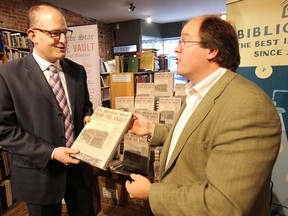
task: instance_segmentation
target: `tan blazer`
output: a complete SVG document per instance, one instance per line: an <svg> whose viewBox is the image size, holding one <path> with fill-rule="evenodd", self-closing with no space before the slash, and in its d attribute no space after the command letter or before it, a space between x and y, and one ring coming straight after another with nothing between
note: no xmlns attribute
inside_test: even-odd
<svg viewBox="0 0 288 216"><path fill-rule="evenodd" d="M263 216L270 215L269 204L269 188L272 169L278 154L281 136L281 125L278 114L269 97L257 86L240 75L228 70L208 92L194 112L181 134L167 167L165 165L172 134L175 124L170 129L166 126L157 125L150 145L164 144L160 161L160 182L152 184L149 194L149 200L152 211L155 215L180 215L199 216L203 215L230 216L244 215L249 216ZM185 108L186 104L184 104L177 119Z"/></svg>

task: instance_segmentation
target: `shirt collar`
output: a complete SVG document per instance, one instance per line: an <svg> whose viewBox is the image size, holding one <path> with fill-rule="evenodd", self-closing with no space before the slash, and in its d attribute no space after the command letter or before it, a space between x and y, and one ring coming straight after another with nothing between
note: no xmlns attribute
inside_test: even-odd
<svg viewBox="0 0 288 216"><path fill-rule="evenodd" d="M190 97L194 94L197 93L203 98L210 89L217 81L227 70L228 69L224 68L221 67L212 73L204 79L195 85L192 84L192 82L187 83L185 87L185 91L188 99Z"/></svg>
<svg viewBox="0 0 288 216"><path fill-rule="evenodd" d="M61 70L60 61L58 60L54 63L49 62L42 58L33 50L32 54L34 58L40 67L42 71L48 70L47 69L51 64L53 64L60 70Z"/></svg>

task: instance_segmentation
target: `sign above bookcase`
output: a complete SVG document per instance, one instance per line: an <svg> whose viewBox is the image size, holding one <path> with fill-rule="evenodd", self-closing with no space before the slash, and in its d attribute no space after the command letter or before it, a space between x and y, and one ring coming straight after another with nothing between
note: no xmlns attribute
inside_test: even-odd
<svg viewBox="0 0 288 216"><path fill-rule="evenodd" d="M115 46L113 48L113 52L114 54L123 53L128 53L128 52L130 53L137 52L137 45L135 44L131 45L129 45Z"/></svg>

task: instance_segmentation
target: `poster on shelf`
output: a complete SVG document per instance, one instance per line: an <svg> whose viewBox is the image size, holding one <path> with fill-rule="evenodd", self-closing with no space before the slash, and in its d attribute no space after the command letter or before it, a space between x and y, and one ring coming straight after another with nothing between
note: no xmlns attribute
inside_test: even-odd
<svg viewBox="0 0 288 216"><path fill-rule="evenodd" d="M93 104L94 110L96 107L101 105L101 98L100 75L99 58L98 35L98 29L96 24L92 25L72 26L68 28L74 31L73 32L72 36L68 38L67 52L66 57L84 66L87 74L87 80L88 88L90 96L90 99Z"/></svg>

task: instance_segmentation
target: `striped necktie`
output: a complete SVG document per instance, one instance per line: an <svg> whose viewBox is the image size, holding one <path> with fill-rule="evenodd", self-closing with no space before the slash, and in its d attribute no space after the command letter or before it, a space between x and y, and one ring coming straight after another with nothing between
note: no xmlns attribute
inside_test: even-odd
<svg viewBox="0 0 288 216"><path fill-rule="evenodd" d="M49 71L51 71L51 75L50 76L51 78L49 83L56 98L62 111L63 115L65 119L65 133L66 143L66 147L71 147L74 141L74 127L71 116L70 111L65 94L59 75L57 71L57 67L54 65L50 65L49 67Z"/></svg>

